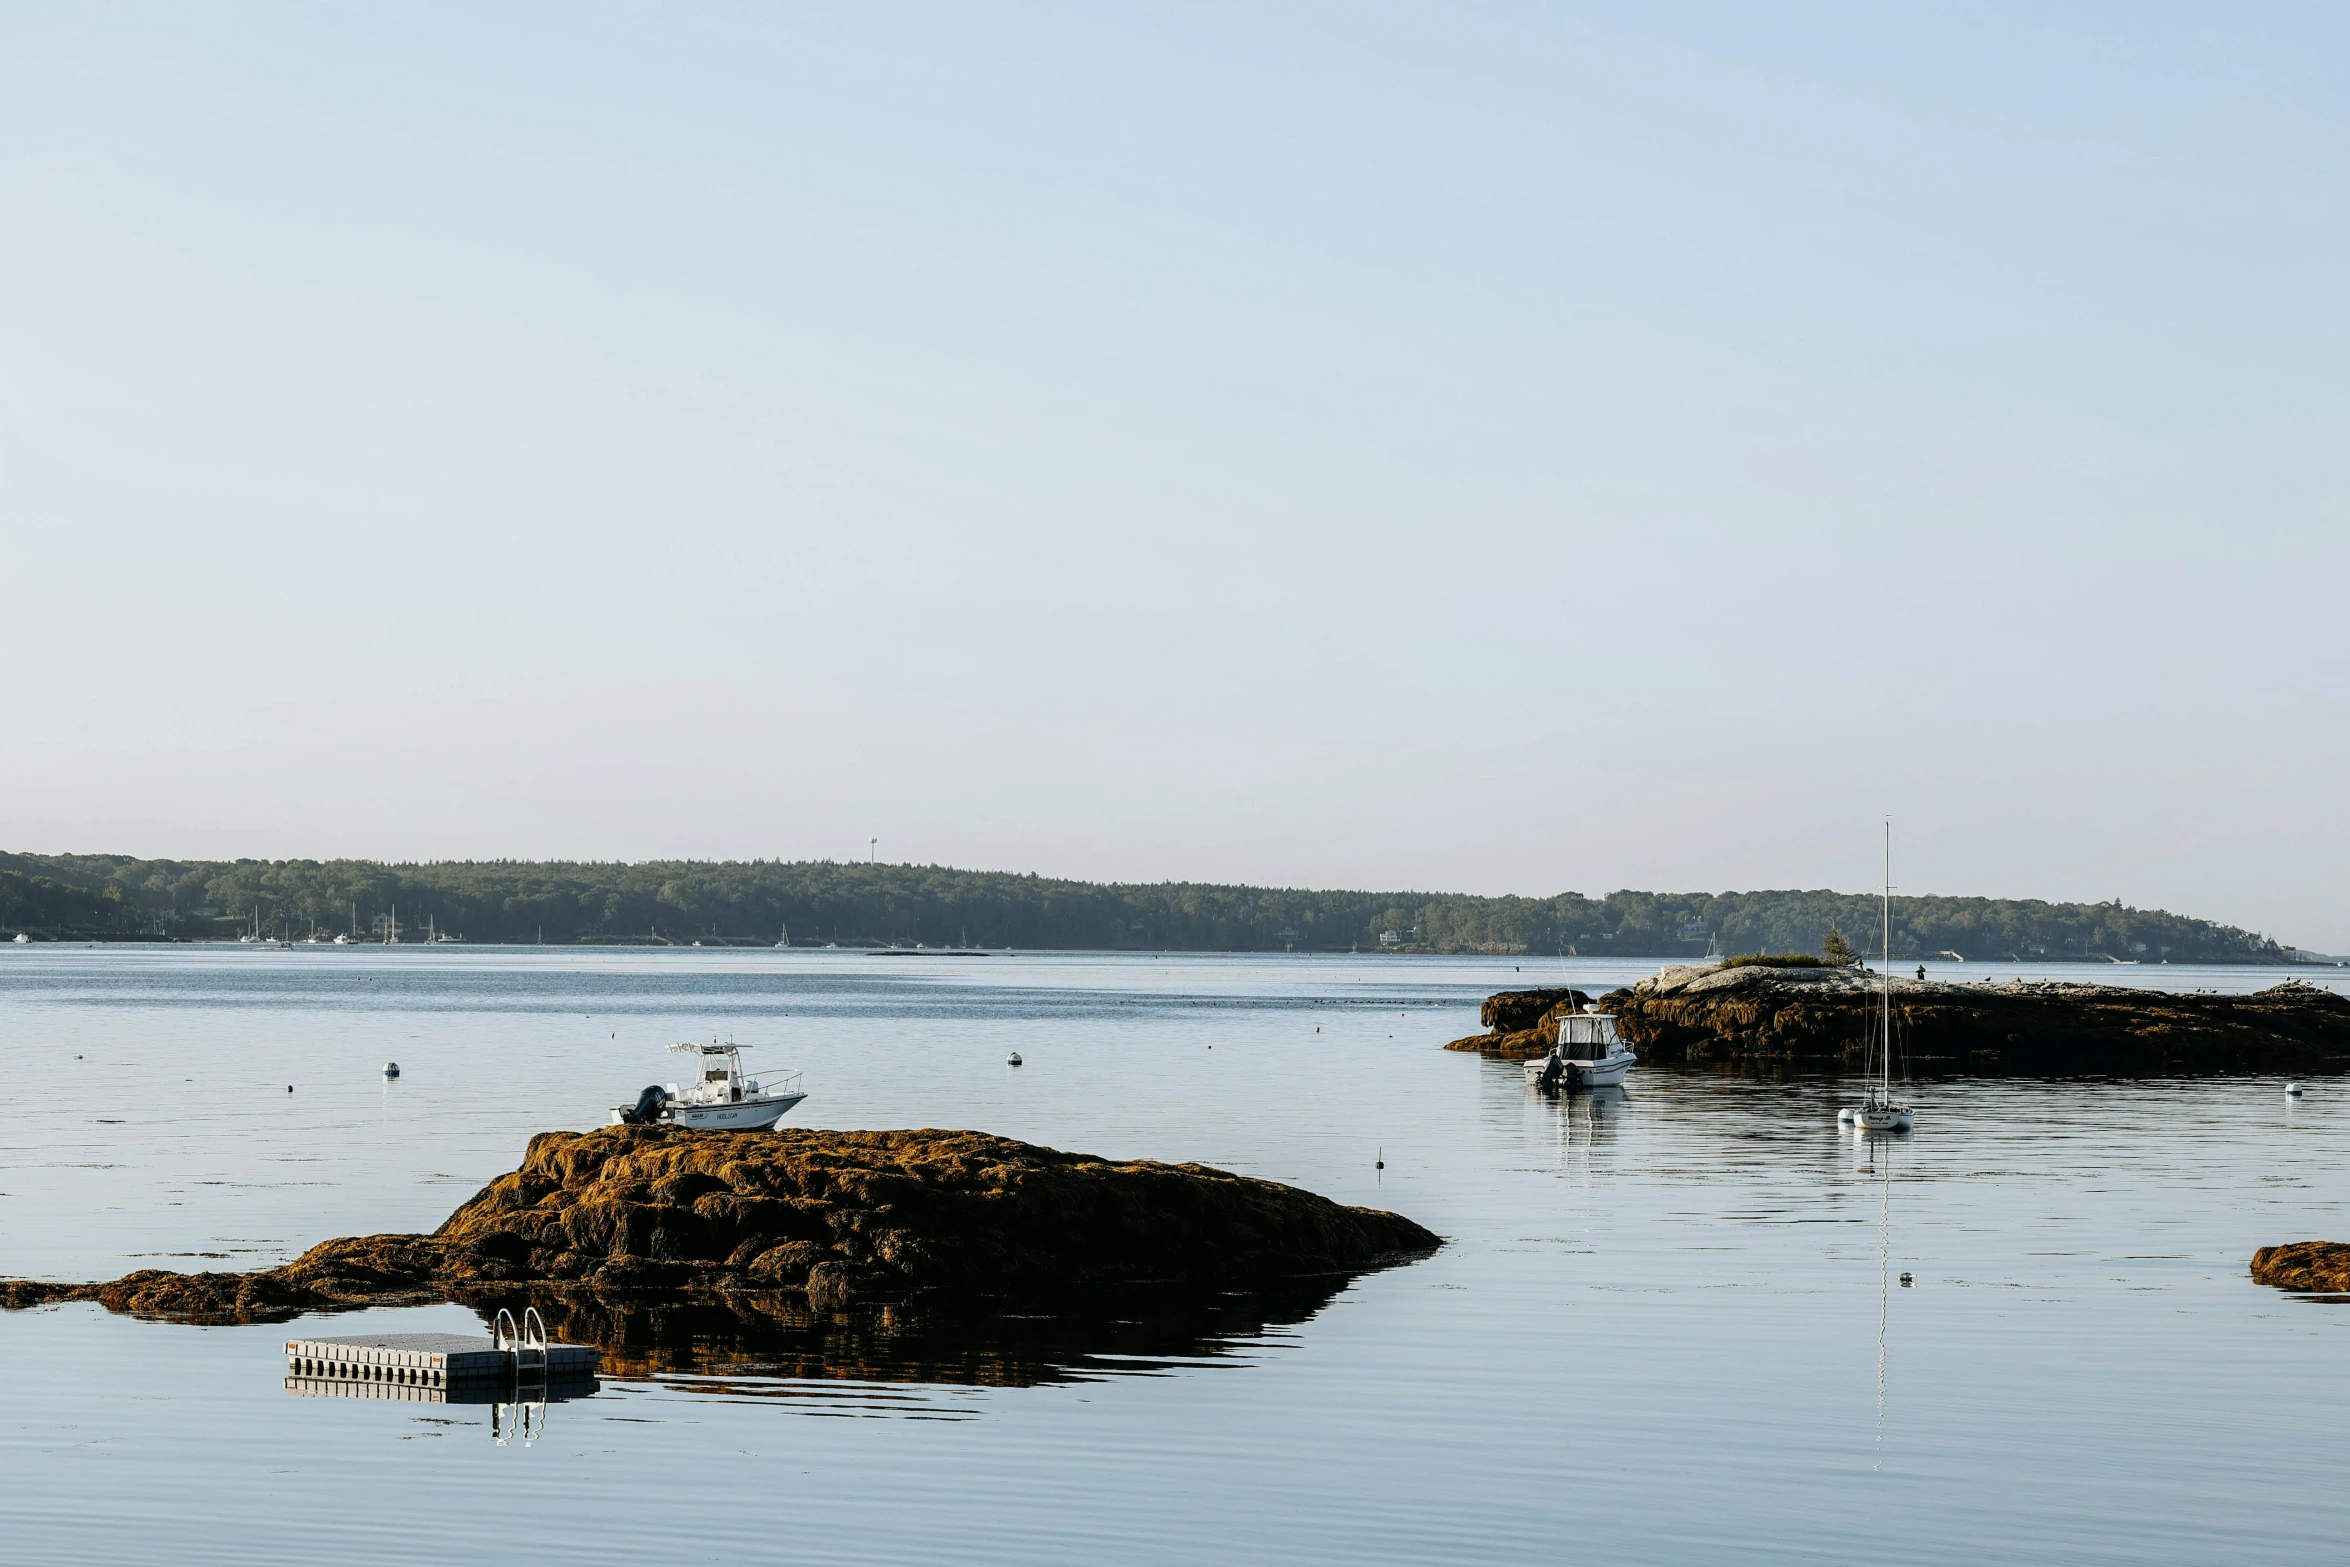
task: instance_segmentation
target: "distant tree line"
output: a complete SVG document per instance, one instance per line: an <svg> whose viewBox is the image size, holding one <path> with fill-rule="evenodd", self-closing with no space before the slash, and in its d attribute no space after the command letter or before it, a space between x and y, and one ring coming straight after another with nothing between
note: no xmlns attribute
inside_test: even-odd
<svg viewBox="0 0 2350 1567"><path fill-rule="evenodd" d="M788 931L793 945L968 945L1038 949L1385 951L1659 957L1820 950L1830 931L1853 933L1852 947L1871 954L1881 945L1877 899L1822 890L1665 894L1630 891L1539 898L1284 889L1184 883L1101 884L941 867L821 861L571 862L173 861L116 856L0 854L0 935L213 937L258 928L273 939L342 933L380 940L394 909L404 939L432 929L479 943L656 941L774 945ZM2271 938L2208 921L2120 904L1904 896L1893 900L1892 954L1905 960L1947 951L1978 959L2283 963L2290 952Z"/></svg>

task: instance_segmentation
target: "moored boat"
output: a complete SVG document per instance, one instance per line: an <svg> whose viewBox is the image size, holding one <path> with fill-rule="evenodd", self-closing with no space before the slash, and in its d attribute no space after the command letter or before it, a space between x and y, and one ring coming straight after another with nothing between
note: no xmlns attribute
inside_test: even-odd
<svg viewBox="0 0 2350 1567"><path fill-rule="evenodd" d="M1558 1016L1558 1039L1548 1056L1524 1062L1527 1085L1549 1091L1577 1092L1597 1088L1620 1086L1637 1058L1618 1033L1615 1014L1601 1012L1596 1005L1586 1003L1581 1012Z"/></svg>
<svg viewBox="0 0 2350 1567"><path fill-rule="evenodd" d="M1907 1131L1915 1125L1913 1108L1895 1098L1891 1074L1893 1046L1890 998L1891 967L1890 950L1890 820L1885 827L1885 866L1880 983L1879 1022L1863 1072L1870 1075L1861 1104L1841 1112L1839 1118L1863 1132Z"/></svg>
<svg viewBox="0 0 2350 1567"><path fill-rule="evenodd" d="M670 1051L693 1053L700 1071L695 1081L647 1086L633 1105L611 1107L611 1124L673 1124L699 1129L756 1130L770 1127L806 1097L796 1071L762 1080L746 1077L738 1045L684 1042L669 1046Z"/></svg>

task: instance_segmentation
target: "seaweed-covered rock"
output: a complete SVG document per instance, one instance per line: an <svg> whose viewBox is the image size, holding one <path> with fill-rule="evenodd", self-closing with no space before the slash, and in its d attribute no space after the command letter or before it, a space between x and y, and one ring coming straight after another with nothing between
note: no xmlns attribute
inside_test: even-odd
<svg viewBox="0 0 2350 1567"><path fill-rule="evenodd" d="M2259 1248L2251 1261L2251 1275L2257 1283L2294 1291L2350 1294L2350 1244L2319 1241L2303 1241Z"/></svg>
<svg viewBox="0 0 2350 1567"><path fill-rule="evenodd" d="M847 1132L799 1129L753 1134L623 1126L536 1135L521 1166L485 1187L429 1236L389 1235L328 1240L283 1267L250 1274L139 1272L102 1286L10 1285L7 1304L93 1297L114 1310L221 1320L268 1320L314 1309L414 1302L532 1282L621 1291L801 1291L815 1308L929 1292L1048 1298L1071 1289L1153 1282L1240 1288L1304 1274L1354 1271L1440 1244L1433 1234L1395 1213L1342 1206L1298 1189L1197 1165L1107 1161L969 1131Z"/></svg>
<svg viewBox="0 0 2350 1567"><path fill-rule="evenodd" d="M1464 1037L1448 1044L1446 1049L1479 1051L1508 1059L1529 1059L1546 1055L1557 1042L1559 1016L1579 1010L1593 1001L1585 991L1568 988L1542 988L1499 992L1488 997L1481 1008L1480 1021L1486 1025L1489 1033Z"/></svg>

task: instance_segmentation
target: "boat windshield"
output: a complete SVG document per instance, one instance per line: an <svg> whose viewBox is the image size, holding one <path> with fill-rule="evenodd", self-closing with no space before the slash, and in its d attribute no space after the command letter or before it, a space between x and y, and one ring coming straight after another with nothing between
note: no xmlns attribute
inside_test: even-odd
<svg viewBox="0 0 2350 1567"><path fill-rule="evenodd" d="M1561 1017L1559 1043L1564 1053L1574 1054L1579 1047L1594 1047L1603 1051L1617 1040L1613 1016L1580 1014Z"/></svg>

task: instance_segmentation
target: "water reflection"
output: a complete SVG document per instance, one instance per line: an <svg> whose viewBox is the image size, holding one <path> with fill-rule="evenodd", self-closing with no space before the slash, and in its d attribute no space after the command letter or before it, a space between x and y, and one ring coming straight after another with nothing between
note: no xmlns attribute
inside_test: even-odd
<svg viewBox="0 0 2350 1567"><path fill-rule="evenodd" d="M527 1403L542 1404L592 1396L602 1389L596 1376L527 1377L463 1382L440 1386L291 1373L283 1378L284 1389L293 1397L443 1405L509 1406Z"/></svg>
<svg viewBox="0 0 2350 1567"><path fill-rule="evenodd" d="M1586 1141L1596 1141L1602 1134L1612 1131L1630 1109L1634 1100L1624 1086L1608 1086L1564 1097L1560 1107L1562 1125L1570 1130L1570 1135L1579 1128Z"/></svg>
<svg viewBox="0 0 2350 1567"><path fill-rule="evenodd" d="M798 1396L810 1383L933 1384L972 1387L1027 1387L1169 1373L1210 1363L1242 1361L1267 1338L1311 1320L1350 1282L1344 1275L1295 1279L1273 1289L1241 1292L1163 1288L1087 1293L1045 1310L1006 1311L986 1302L880 1304L836 1311L813 1311L796 1292L685 1299L584 1291L466 1295L461 1302L487 1319L499 1310L535 1305L560 1340L597 1346L608 1378L652 1382L686 1391L751 1396Z"/></svg>
<svg viewBox="0 0 2350 1567"><path fill-rule="evenodd" d="M1547 1142L1555 1147L1563 1165L1573 1165L1614 1140L1627 1126L1636 1101L1623 1086L1612 1086L1571 1094L1543 1090L1528 1082L1519 1091L1523 1122L1530 1140Z"/></svg>
<svg viewBox="0 0 2350 1567"><path fill-rule="evenodd" d="M487 1406L490 1412L489 1432L496 1445L505 1447L517 1440L527 1449L546 1433L550 1405L591 1397L602 1390L599 1379L591 1375L532 1376L527 1373L505 1379L430 1386L367 1379L288 1374L283 1385L290 1396L308 1399L344 1399L409 1404Z"/></svg>
<svg viewBox="0 0 2350 1567"><path fill-rule="evenodd" d="M1876 1392L1874 1444L1872 1471L1883 1471L1888 1388L1890 1253L1890 1195L1896 1146L1908 1135L1905 1129L1874 1131L1855 1128L1856 1174L1873 1178L1879 1192L1879 1307L1876 1328Z"/></svg>

